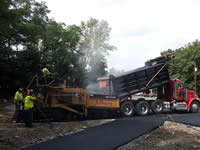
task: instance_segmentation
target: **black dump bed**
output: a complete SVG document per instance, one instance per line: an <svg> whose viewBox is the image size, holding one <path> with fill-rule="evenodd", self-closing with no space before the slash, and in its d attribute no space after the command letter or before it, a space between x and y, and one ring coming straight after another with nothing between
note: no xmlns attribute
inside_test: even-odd
<svg viewBox="0 0 200 150"><path fill-rule="evenodd" d="M159 57L148 61L146 62L144 67L140 68L130 71L118 76L113 77L112 81L113 83L113 88L115 95L121 99L123 99L127 96L130 96L139 92L142 92L147 90L150 89L159 87L165 84L168 84L170 80L168 70L166 63L166 62L172 58L171 56L162 56L164 57Z"/></svg>

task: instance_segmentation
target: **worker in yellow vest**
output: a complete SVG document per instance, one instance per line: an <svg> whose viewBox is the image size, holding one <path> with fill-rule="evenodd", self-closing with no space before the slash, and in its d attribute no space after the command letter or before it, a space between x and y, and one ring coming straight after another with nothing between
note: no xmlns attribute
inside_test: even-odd
<svg viewBox="0 0 200 150"><path fill-rule="evenodd" d="M44 78L45 76L46 78L49 74L50 76L50 73L48 69L47 68L43 68L42 70Z"/></svg>
<svg viewBox="0 0 200 150"><path fill-rule="evenodd" d="M23 89L21 88L20 87L16 93L15 92L14 101L14 113L13 117L16 121L17 123L20 119L20 112L24 111L23 110L23 96L22 92L23 94Z"/></svg>
<svg viewBox="0 0 200 150"><path fill-rule="evenodd" d="M43 75L45 83L46 85L48 81L48 76L51 74L49 70L48 69L44 67L42 70Z"/></svg>
<svg viewBox="0 0 200 150"><path fill-rule="evenodd" d="M33 90L30 90L30 95L25 97L24 108L24 119L26 127L32 127L33 117L34 100L36 99L34 95Z"/></svg>
<svg viewBox="0 0 200 150"><path fill-rule="evenodd" d="M45 66L41 71L40 76L42 72L45 83L46 84L52 81L53 78L55 77L56 73L51 73ZM49 65L48 64L48 66L49 66Z"/></svg>

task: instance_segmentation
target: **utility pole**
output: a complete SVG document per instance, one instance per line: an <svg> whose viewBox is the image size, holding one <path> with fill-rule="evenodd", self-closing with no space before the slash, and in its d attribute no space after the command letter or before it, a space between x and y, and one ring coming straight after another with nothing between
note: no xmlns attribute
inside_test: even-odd
<svg viewBox="0 0 200 150"><path fill-rule="evenodd" d="M196 88L197 75L196 76L197 72L197 69L196 62L194 62L194 73L195 85L195 95L197 95L197 86Z"/></svg>

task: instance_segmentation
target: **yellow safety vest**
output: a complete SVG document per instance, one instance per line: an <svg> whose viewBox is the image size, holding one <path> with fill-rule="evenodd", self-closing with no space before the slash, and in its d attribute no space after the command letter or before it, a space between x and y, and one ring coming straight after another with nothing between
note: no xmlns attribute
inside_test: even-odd
<svg viewBox="0 0 200 150"><path fill-rule="evenodd" d="M21 92L20 94L18 90L15 94L14 100L15 102L18 101L23 101L23 96Z"/></svg>
<svg viewBox="0 0 200 150"><path fill-rule="evenodd" d="M28 110L33 108L34 106L34 102L32 101L36 99L37 98L30 96L26 96L24 106L24 110Z"/></svg>
<svg viewBox="0 0 200 150"><path fill-rule="evenodd" d="M48 76L50 73L48 69L47 68L43 68L42 71L44 76Z"/></svg>

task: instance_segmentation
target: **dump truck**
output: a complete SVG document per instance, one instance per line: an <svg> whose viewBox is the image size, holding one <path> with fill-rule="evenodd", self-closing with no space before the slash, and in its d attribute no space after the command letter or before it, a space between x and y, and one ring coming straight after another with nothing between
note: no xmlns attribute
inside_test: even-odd
<svg viewBox="0 0 200 150"><path fill-rule="evenodd" d="M139 68L125 73L118 76L111 75L107 77L98 78L97 83L98 83L96 89L92 92L82 88L75 88L67 86L67 80L57 80L56 78L52 78L52 80L45 84L40 84L40 80L37 76L30 82L29 87L35 81L35 91L39 91L41 95L40 101L38 103L39 107L36 111L36 114L40 114L38 118L42 118L46 116L48 118L53 118L57 120L61 120L66 119L74 115L83 117L87 117L91 114L98 112L102 114L109 112L116 114L120 113L122 115L127 117L131 117L135 114L142 115L147 115L151 110L155 113L161 113L165 107L172 110L186 110L194 113L199 111L200 105L200 100L196 96L193 90L184 89L183 85L179 79L170 79L168 71L168 61L174 58L174 54L169 54L171 55L157 57L146 62L144 67ZM154 89L157 88L157 98L148 101L143 98L135 100L131 99L132 95L140 92L144 92L150 89Z"/></svg>
<svg viewBox="0 0 200 150"><path fill-rule="evenodd" d="M101 82L108 82L107 87L100 87L103 88L107 88L108 92L111 89L115 96L119 98L120 104L121 113L125 116L133 116L135 113L142 116L147 115L150 111L154 113L162 113L164 109L172 110L173 111L182 110L195 113L195 112L199 112L200 104L200 100L196 97L196 93L192 90L190 90L183 88L183 83L178 79L170 79L168 71L167 63L176 56L174 54L170 54L166 56L157 57L146 62L144 67L140 68L130 71L118 76L112 76L105 78L99 78L99 85L101 85ZM144 92L150 89L156 89L157 93L156 97L133 96L140 92ZM110 84L113 87L109 87Z"/></svg>

